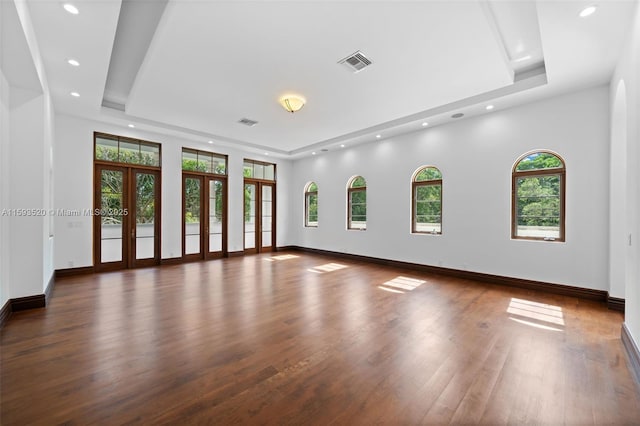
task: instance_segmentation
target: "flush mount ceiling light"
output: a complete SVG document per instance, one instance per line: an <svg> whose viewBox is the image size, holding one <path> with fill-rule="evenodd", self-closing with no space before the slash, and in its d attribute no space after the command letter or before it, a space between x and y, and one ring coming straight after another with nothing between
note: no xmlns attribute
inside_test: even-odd
<svg viewBox="0 0 640 426"><path fill-rule="evenodd" d="M494 105L488 105L484 108L487 110L492 110L494 107Z"/></svg>
<svg viewBox="0 0 640 426"><path fill-rule="evenodd" d="M79 12L78 8L74 6L75 5L69 3L65 3L63 6L66 11L72 14L77 15Z"/></svg>
<svg viewBox="0 0 640 426"><path fill-rule="evenodd" d="M128 124L128 127L131 128L135 128L135 125L133 124Z"/></svg>
<svg viewBox="0 0 640 426"><path fill-rule="evenodd" d="M74 97L78 97L81 95L77 92L71 92L70 95Z"/></svg>
<svg viewBox="0 0 640 426"><path fill-rule="evenodd" d="M594 5L584 8L579 14L579 16L584 18L585 17L592 15L596 10L597 8L598 7Z"/></svg>
<svg viewBox="0 0 640 426"><path fill-rule="evenodd" d="M75 67L78 67L80 64L77 60L73 59L69 59L68 58L67 63Z"/></svg>
<svg viewBox="0 0 640 426"><path fill-rule="evenodd" d="M289 112L293 113L298 111L305 105L306 101L305 99L297 95L288 94L290 95L285 95L280 98L279 102L283 107L285 109Z"/></svg>
<svg viewBox="0 0 640 426"><path fill-rule="evenodd" d="M428 122L423 122L422 125L424 127L428 126Z"/></svg>

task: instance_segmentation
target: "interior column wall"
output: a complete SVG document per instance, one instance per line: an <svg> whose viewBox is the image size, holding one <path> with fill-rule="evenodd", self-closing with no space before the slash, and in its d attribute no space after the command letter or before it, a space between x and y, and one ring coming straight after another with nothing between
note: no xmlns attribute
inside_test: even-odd
<svg viewBox="0 0 640 426"><path fill-rule="evenodd" d="M625 303L625 325L638 346L640 345L640 212L638 192L640 188L640 175L637 170L637 166L640 162L640 125L639 121L640 109L640 6L637 5L634 13L630 35L623 49L620 61L617 65L611 81L611 102L613 114L623 114L624 118L613 116L612 121L612 153L621 148L620 144L626 141L626 158L619 157L611 166L612 177L620 187L624 197L612 201L611 209L620 212L624 217L624 232L626 237L624 253L612 245L609 255L613 266L620 264L619 256L623 256L626 267L621 271L617 271L617 275L624 274L625 287L624 291ZM618 175L618 169L627 170L623 177ZM626 106L624 111L616 112L616 108L622 108L625 102ZM617 283L611 282L613 288ZM612 217L612 222L617 219ZM616 225L612 223L612 228Z"/></svg>
<svg viewBox="0 0 640 426"><path fill-rule="evenodd" d="M9 205L9 201L8 197L9 191L9 128L10 121L9 112L9 85L0 67L0 212L6 211ZM0 307L4 306L9 298L8 284L9 280L9 217L5 214L0 214Z"/></svg>

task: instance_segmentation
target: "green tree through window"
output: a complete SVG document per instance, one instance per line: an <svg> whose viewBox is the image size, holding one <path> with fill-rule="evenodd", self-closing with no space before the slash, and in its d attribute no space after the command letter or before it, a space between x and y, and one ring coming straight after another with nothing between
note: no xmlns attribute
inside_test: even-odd
<svg viewBox="0 0 640 426"><path fill-rule="evenodd" d="M310 182L305 189L305 227L318 227L318 188L316 182Z"/></svg>
<svg viewBox="0 0 640 426"><path fill-rule="evenodd" d="M550 241L564 241L565 166L563 160L557 155L551 152L542 151L526 154L517 161L513 171L512 183L513 187L512 194L512 237L518 239L534 239Z"/></svg>
<svg viewBox="0 0 640 426"><path fill-rule="evenodd" d="M355 176L350 181L348 187L348 229L362 230L366 230L367 212L367 191L366 182L364 178L360 176Z"/></svg>
<svg viewBox="0 0 640 426"><path fill-rule="evenodd" d="M431 166L425 166L418 170L414 175L412 183L412 233L417 233L442 234L442 174L438 168Z"/></svg>

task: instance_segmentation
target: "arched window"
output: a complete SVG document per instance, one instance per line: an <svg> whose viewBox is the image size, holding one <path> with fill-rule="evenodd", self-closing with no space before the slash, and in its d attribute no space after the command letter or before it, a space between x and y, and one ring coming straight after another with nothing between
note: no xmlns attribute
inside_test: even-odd
<svg viewBox="0 0 640 426"><path fill-rule="evenodd" d="M311 182L306 185L305 190L305 227L318 227L318 188L315 182Z"/></svg>
<svg viewBox="0 0 640 426"><path fill-rule="evenodd" d="M366 230L366 182L364 178L360 176L355 176L349 181L347 194L348 200L348 229L359 230Z"/></svg>
<svg viewBox="0 0 640 426"><path fill-rule="evenodd" d="M515 163L512 173L512 238L551 241L565 241L565 164L559 155L548 151L536 151L525 154Z"/></svg>
<svg viewBox="0 0 640 426"><path fill-rule="evenodd" d="M414 174L412 181L412 233L442 234L442 175L438 168L431 166L426 166L417 170Z"/></svg>

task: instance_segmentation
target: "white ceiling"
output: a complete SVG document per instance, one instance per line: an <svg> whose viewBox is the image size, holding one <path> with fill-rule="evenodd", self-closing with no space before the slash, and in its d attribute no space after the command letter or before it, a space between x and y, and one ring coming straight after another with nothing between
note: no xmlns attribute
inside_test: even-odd
<svg viewBox="0 0 640 426"><path fill-rule="evenodd" d="M189 1L171 0L156 13L157 18L145 20L144 12L134 19L131 4L147 0L69 0L81 10L77 16L66 13L60 1L27 0L57 111L160 131L177 132L204 143L211 138L219 143L266 151L285 157L308 155L311 151L375 139L377 133L385 137L421 129L423 120L435 125L451 121L450 114L460 111L470 116L486 112L484 105L494 103L498 109L586 86L605 83L609 79L624 40L636 1L599 1L597 13L585 19L577 15L590 1L274 1ZM356 74L336 62L359 49L374 62L371 66ZM289 91L306 97L307 105L296 114L287 113L278 103L278 98ZM101 106L111 92L125 112ZM245 117L260 122L252 128L236 121ZM65 62L69 58L80 60L80 67L71 67ZM534 68L533 78L527 79L526 70ZM68 95L72 90L82 94L78 99ZM118 24L121 11L127 14Z"/></svg>

